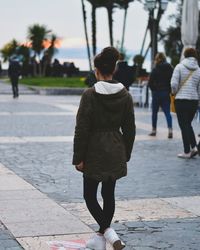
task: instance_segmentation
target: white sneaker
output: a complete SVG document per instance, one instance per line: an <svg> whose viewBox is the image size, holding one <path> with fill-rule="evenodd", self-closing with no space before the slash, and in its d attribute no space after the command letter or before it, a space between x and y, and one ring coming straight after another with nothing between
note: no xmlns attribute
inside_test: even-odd
<svg viewBox="0 0 200 250"><path fill-rule="evenodd" d="M106 250L106 240L102 234L102 236L98 234L95 234L93 237L86 242L86 248L92 249L95 250Z"/></svg>
<svg viewBox="0 0 200 250"><path fill-rule="evenodd" d="M191 157L191 152L187 153L181 153L177 155L177 157L185 159L190 159Z"/></svg>
<svg viewBox="0 0 200 250"><path fill-rule="evenodd" d="M198 151L195 147L191 150L190 154L190 158L191 158L195 157L198 153Z"/></svg>
<svg viewBox="0 0 200 250"><path fill-rule="evenodd" d="M105 231L104 236L107 242L111 244L113 246L114 250L120 250L124 248L125 246L125 245L119 238L117 234L112 228L109 228Z"/></svg>

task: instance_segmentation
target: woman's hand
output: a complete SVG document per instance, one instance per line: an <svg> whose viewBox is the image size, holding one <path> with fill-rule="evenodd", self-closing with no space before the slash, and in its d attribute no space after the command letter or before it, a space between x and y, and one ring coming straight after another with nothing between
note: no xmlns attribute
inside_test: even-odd
<svg viewBox="0 0 200 250"><path fill-rule="evenodd" d="M85 163L81 162L79 164L75 166L77 170L83 172L84 164Z"/></svg>

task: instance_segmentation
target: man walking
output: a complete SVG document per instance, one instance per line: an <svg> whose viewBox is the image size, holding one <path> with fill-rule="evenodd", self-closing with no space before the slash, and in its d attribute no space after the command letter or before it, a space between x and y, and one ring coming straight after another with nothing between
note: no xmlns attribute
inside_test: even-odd
<svg viewBox="0 0 200 250"><path fill-rule="evenodd" d="M21 67L17 59L18 58L13 58L10 62L8 70L8 74L10 78L12 86L13 96L13 98L17 98L19 96L18 89L18 82L19 76L21 72Z"/></svg>

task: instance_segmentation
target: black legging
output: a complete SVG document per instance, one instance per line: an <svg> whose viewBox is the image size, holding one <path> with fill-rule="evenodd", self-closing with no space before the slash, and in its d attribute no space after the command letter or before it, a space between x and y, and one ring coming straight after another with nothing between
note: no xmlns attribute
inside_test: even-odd
<svg viewBox="0 0 200 250"><path fill-rule="evenodd" d="M176 99L175 102L175 107L177 115L179 125L181 130L183 143L185 153L189 153L191 149L197 146L196 140L194 132L192 125L192 122L193 120L198 107L198 101L196 100Z"/></svg>
<svg viewBox="0 0 200 250"><path fill-rule="evenodd" d="M100 227L99 232L103 234L106 228L110 227L111 222L114 214L115 208L115 194L114 196L116 180L108 179L107 181L103 181L102 184L101 194L103 199L103 210L101 207L98 202L97 197L97 192L98 186L100 182L97 181L86 177L84 177L84 198L86 202L87 207L91 214L94 218Z"/></svg>

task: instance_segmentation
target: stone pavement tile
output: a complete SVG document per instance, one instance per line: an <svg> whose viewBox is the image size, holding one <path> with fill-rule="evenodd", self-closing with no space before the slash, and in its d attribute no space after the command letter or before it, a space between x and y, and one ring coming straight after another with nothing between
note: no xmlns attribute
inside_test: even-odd
<svg viewBox="0 0 200 250"><path fill-rule="evenodd" d="M34 187L27 183L17 176L15 176L11 174L7 175L1 175L0 178L0 191L7 190L13 190L30 189L34 189Z"/></svg>
<svg viewBox="0 0 200 250"><path fill-rule="evenodd" d="M16 144L25 143L30 143L34 142L36 143L45 142L43 143L50 142L73 142L73 136L38 136L30 137L32 136L26 137L8 137L9 136L3 137L1 135L0 139L0 143L11 143L9 144L18 143Z"/></svg>
<svg viewBox="0 0 200 250"><path fill-rule="evenodd" d="M139 135L138 138L141 140L163 140L167 139L168 134L168 130L167 128L159 127L157 132L157 136L153 137L152 136L148 136L148 134L149 133L152 129L152 125L147 123L136 120L136 128L141 129L142 129L147 132L149 132L147 133L142 136L143 135ZM173 129L173 138L178 139L182 138L181 137L181 134L179 130L175 129ZM137 136L137 132L136 135Z"/></svg>
<svg viewBox="0 0 200 250"><path fill-rule="evenodd" d="M27 189L25 190L35 189L35 188L16 175L11 171L7 169L1 164L0 165L0 191L16 190Z"/></svg>
<svg viewBox="0 0 200 250"><path fill-rule="evenodd" d="M176 250L199 250L200 242L200 219L198 216L197 218L173 219L160 220L152 222L153 221L137 222L127 222L122 225L126 228L122 231L115 228L116 223L113 226L122 239L126 244L125 250L135 249L136 250L147 250L158 249L165 250L163 249Z"/></svg>
<svg viewBox="0 0 200 250"><path fill-rule="evenodd" d="M22 248L14 238L12 234L6 229L4 225L0 223L0 250L22 250Z"/></svg>
<svg viewBox="0 0 200 250"><path fill-rule="evenodd" d="M6 223L6 225L15 237L33 237L37 236L60 235L70 234L81 233L89 233L93 231L88 227L79 221L77 221L71 219L67 218L66 219L53 221L54 220L48 221L36 221L30 222L32 221L20 223Z"/></svg>
<svg viewBox="0 0 200 250"><path fill-rule="evenodd" d="M162 200L164 200L175 206L188 211L197 216L200 216L200 196L193 196L189 197L184 197L166 198Z"/></svg>
<svg viewBox="0 0 200 250"><path fill-rule="evenodd" d="M48 199L48 197L46 195L39 192L35 189L36 190L8 190L0 191L0 203L1 201L12 200L20 200L24 199L25 200L30 199L30 197L35 200L36 199Z"/></svg>
<svg viewBox="0 0 200 250"><path fill-rule="evenodd" d="M182 208L175 207L164 200L159 199L153 199L130 200L120 201L116 201L116 206L115 213L113 221L135 221L158 220L164 218L182 218L195 217L194 214ZM62 203L61 205L84 222L87 224L93 224L94 220L91 216L87 210L85 203Z"/></svg>
<svg viewBox="0 0 200 250"><path fill-rule="evenodd" d="M50 247L48 246L48 242L55 241L60 241L60 242L64 241L83 240L88 240L91 236L93 234L72 234L70 235L55 236L39 237L31 237L21 238L17 238L18 242L22 245L25 250L50 250ZM107 246L107 250L111 250L112 248L109 246ZM62 249L65 250L65 248Z"/></svg>
<svg viewBox="0 0 200 250"><path fill-rule="evenodd" d="M74 113L72 112L38 112L32 111L34 112L0 112L0 116L71 116L73 115L74 117Z"/></svg>
<svg viewBox="0 0 200 250"><path fill-rule="evenodd" d="M22 197L22 193L16 193L16 190L23 190L23 191L32 189L36 191L35 188L9 170L7 170L1 163L0 168L1 172L0 181L0 190L10 191L13 190L15 191L15 195L20 195L21 199L9 199L5 198L5 200L2 199L0 203L0 219L12 233L16 237L30 236L51 235L74 233L86 233L91 232L91 229L63 208L53 201L49 199L44 195L41 194L41 198L39 199L40 194L39 190L37 196L35 191L34 196L27 198L27 196ZM10 197L12 196L10 192Z"/></svg>
<svg viewBox="0 0 200 250"><path fill-rule="evenodd" d="M54 202L49 199L35 199L35 200L30 197L29 199L16 200L9 200L1 201L0 206L0 218L5 224L12 223L24 223L29 222L27 223L36 222L41 222L48 223L48 221L70 221L73 223L78 223L78 221L65 210ZM81 225L79 225L80 227L81 229Z"/></svg>

